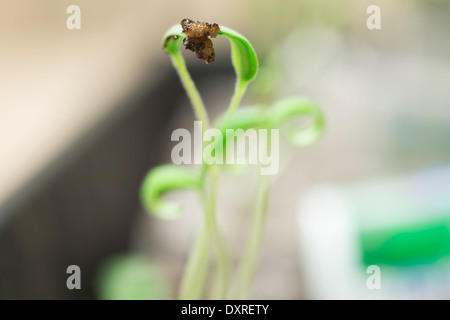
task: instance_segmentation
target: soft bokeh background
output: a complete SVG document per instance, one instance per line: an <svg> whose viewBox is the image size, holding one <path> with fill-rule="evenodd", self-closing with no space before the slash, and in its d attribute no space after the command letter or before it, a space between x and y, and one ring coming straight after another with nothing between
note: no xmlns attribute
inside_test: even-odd
<svg viewBox="0 0 450 320"><path fill-rule="evenodd" d="M322 140L312 147L296 150L284 145L282 152L282 169L272 184L269 199L268 218L260 262L250 296L256 299L345 298L359 295L337 290L334 296L311 291L312 279L320 279L319 270L311 275L307 252L321 252L314 242L304 244L298 226L299 202L303 195L323 185L339 190L357 183L412 174L425 168L446 165L450 158L450 39L450 4L444 0L424 1L335 0L239 1L214 2L206 1L100 0L96 1L0 0L0 281L0 298L47 298L70 299L99 297L96 285L102 263L112 255L131 253L145 254L159 270L167 286L166 297L174 297L200 214L196 197L190 194L177 195L186 205L186 212L180 220L172 222L157 221L143 212L138 199L139 186L145 173L154 165L170 162L170 132L179 127L192 129L194 118L188 102L167 56L161 49L161 37L167 28L186 17L226 25L241 32L251 41L260 58L261 68L258 78L250 87L244 103L270 103L287 95L305 95L317 101L326 116L326 131ZM220 180L219 219L230 243L234 262L238 262L245 237L254 181L250 173L238 177L224 176ZM188 66L204 97L209 112L214 116L223 111L232 92L234 78L226 39L216 39L216 62L208 66L186 53ZM82 290L69 291L66 287L66 267L72 264L80 265L82 272ZM73 3L81 7L81 30L68 30L66 8ZM368 30L366 8L373 3L381 7L381 30ZM433 289L416 286L415 297L426 298ZM334 262L345 259L345 252L335 252ZM440 290L438 297L448 297L448 291ZM365 205L378 201L375 194ZM328 253L324 253L322 262L326 264ZM444 184L435 190L447 190ZM429 272L426 265L421 274Z"/></svg>

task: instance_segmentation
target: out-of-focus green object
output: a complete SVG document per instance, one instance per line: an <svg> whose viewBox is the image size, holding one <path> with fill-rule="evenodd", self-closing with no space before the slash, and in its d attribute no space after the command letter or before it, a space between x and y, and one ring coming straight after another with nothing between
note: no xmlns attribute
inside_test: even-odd
<svg viewBox="0 0 450 320"><path fill-rule="evenodd" d="M98 292L98 298L104 300L162 300L168 298L168 286L164 274L149 259L139 255L124 255L111 258L105 262L100 271L98 278L97 288Z"/></svg>
<svg viewBox="0 0 450 320"><path fill-rule="evenodd" d="M300 247L303 261L302 268L305 275L305 285L310 299L450 299L450 167L445 165L429 167L412 173L366 181L356 182L338 187L322 186L310 191L301 201L299 220Z"/></svg>
<svg viewBox="0 0 450 320"><path fill-rule="evenodd" d="M199 189L202 184L199 174L185 167L170 164L169 164L156 167L149 171L145 177L142 184L140 193L141 201L146 211L160 219L177 219L182 212L182 205L173 201L168 201L163 199L164 193L180 190L192 190Z"/></svg>
<svg viewBox="0 0 450 320"><path fill-rule="evenodd" d="M295 96L285 98L276 102L272 107L268 109L268 117L271 121L273 127L285 127L283 131L286 139L295 146L300 147L308 146L316 142L320 138L323 133L324 127L324 117L321 110L315 102L309 99ZM294 126L288 126L289 122L296 118L306 117L310 116L312 121L308 125L298 128Z"/></svg>
<svg viewBox="0 0 450 320"><path fill-rule="evenodd" d="M442 258L450 255L450 220L441 220L422 224L417 223L398 228L392 228L365 232L360 235L363 249L363 260L366 265L392 265L403 266L421 264L435 262Z"/></svg>
<svg viewBox="0 0 450 320"><path fill-rule="evenodd" d="M360 213L359 218L360 229L359 236L362 252L362 260L365 265L396 266L412 266L433 263L445 258L450 258L450 202L449 198L450 186L449 182L450 174L448 167L438 167L418 172L402 179L384 179L367 183L361 183L349 188L347 195L354 211Z"/></svg>

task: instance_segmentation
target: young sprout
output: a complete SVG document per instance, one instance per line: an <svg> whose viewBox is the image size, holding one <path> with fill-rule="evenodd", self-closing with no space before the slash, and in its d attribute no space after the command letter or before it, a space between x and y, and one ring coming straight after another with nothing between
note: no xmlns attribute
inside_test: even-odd
<svg viewBox="0 0 450 320"><path fill-rule="evenodd" d="M235 89L226 112L214 123L216 128L225 133L228 128L246 130L250 128L277 129L281 127L285 137L291 144L298 147L313 144L323 133L323 114L315 103L307 99L295 97L284 99L267 108L260 107L237 109L250 81L255 78L258 70L258 60L255 52L249 41L239 33L225 26L214 23L200 22L184 18L180 23L173 26L164 34L162 42L164 50L169 54L173 65L192 104L197 120L202 121L203 130L209 129L209 119L202 99L188 71L180 50L182 43L186 49L194 52L198 58L208 64L215 60L215 52L211 39L221 35L229 38L231 49L231 59L236 75ZM205 284L211 246L215 249L217 276L212 296L215 299L227 299L229 296L231 264L225 240L218 227L216 215L216 188L221 169L220 165L203 163L198 171L192 170L172 164L160 166L153 169L145 176L141 189L141 200L145 209L157 218L170 219L177 218L181 212L181 205L163 200L164 193L178 190L191 190L198 193L202 203L203 219L201 228L188 259L179 291L179 299L201 299L204 295ZM261 177L256 187L255 201L252 213L248 239L238 271L235 298L241 299L247 296L257 261L264 227L269 179ZM308 126L299 129L286 126L295 118L304 116L312 118ZM213 142L223 145L223 153L215 156L224 156L226 151L227 135L223 134L223 140Z"/></svg>

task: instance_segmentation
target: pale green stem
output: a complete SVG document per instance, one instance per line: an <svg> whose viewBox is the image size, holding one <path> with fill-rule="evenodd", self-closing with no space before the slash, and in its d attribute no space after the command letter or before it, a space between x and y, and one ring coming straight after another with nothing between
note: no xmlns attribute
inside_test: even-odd
<svg viewBox="0 0 450 320"><path fill-rule="evenodd" d="M203 223L199 234L196 239L188 259L180 286L179 298L183 300L190 299L201 299L203 293L205 281L208 269L210 242L210 232L208 222L208 216L209 206L205 189L202 190L203 214ZM170 55L172 63L192 104L196 119L202 122L202 126L203 132L209 128L209 121L205 107L201 97L187 69L185 61L180 51Z"/></svg>
<svg viewBox="0 0 450 320"><path fill-rule="evenodd" d="M230 259L225 239L218 228L216 210L216 192L217 182L220 172L219 167L211 166L209 171L210 175L209 176L210 180L209 209L207 212L207 218L208 228L211 233L210 235L214 243L216 260L217 276L217 287L213 294L212 298L216 300L219 299L223 300L227 299L230 279Z"/></svg>
<svg viewBox="0 0 450 320"><path fill-rule="evenodd" d="M204 288L205 281L208 269L209 252L210 248L209 233L208 228L204 222L195 241L193 248L190 253L187 264L185 268L179 292L179 300L197 300L201 299Z"/></svg>
<svg viewBox="0 0 450 320"><path fill-rule="evenodd" d="M220 173L220 168L216 167L211 167L209 171L210 173L210 184L211 226L212 237L215 244L216 252L217 274L217 280L218 286L213 293L213 299L227 299L228 295L231 267L231 262L225 239L221 233L217 225L217 220L215 210L215 203L217 179ZM239 105L242 98L246 90L247 83L237 80L234 92L228 108L225 115L224 122L225 122Z"/></svg>
<svg viewBox="0 0 450 320"><path fill-rule="evenodd" d="M193 107L196 119L202 122L202 127L204 131L209 128L209 121L204 104L200 95L187 69L185 61L179 49L176 53L171 54L171 60L174 67L177 72L182 84L185 89Z"/></svg>
<svg viewBox="0 0 450 320"><path fill-rule="evenodd" d="M236 83L233 95L228 108L226 112L224 120L226 121L231 115L238 106L246 90L247 86L247 82L245 82L238 80Z"/></svg>
<svg viewBox="0 0 450 320"><path fill-rule="evenodd" d="M269 180L268 176L259 176L259 180L257 184L256 195L254 201L254 205L251 217L249 234L243 256L241 264L238 271L237 280L237 287L235 299L246 299L249 291L250 286L256 266L259 256L260 249L265 226L267 201L267 195L269 187Z"/></svg>
<svg viewBox="0 0 450 320"><path fill-rule="evenodd" d="M200 235L197 238L189 258L183 278L180 290L180 299L200 299L204 285L204 278L207 272L209 241L210 238L214 244L218 277L218 284L217 291L214 292L213 299L226 299L228 294L230 275L230 259L225 240L218 229L216 214L216 189L217 181L220 171L215 167L211 167L210 170L202 171L202 175L205 179L208 171L210 174L209 199L205 200L204 213L204 220ZM188 71L183 57L180 51L171 54L172 64L177 72L192 104L197 120L202 121L203 132L209 128L209 120L201 97ZM226 119L237 108L246 89L246 83L237 81L233 96L226 114ZM202 195L206 197L205 189Z"/></svg>

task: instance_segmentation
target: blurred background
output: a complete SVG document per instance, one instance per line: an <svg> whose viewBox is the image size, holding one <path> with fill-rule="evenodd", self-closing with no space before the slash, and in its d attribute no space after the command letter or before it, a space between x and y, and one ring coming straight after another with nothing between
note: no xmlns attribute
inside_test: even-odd
<svg viewBox="0 0 450 320"><path fill-rule="evenodd" d="M138 197L140 184L147 171L156 165L170 162L171 132L178 127L192 130L194 117L185 94L161 44L162 33L183 18L219 23L239 31L249 39L259 56L261 68L257 79L251 84L243 104L269 104L287 95L304 95L317 101L326 116L326 132L316 145L298 150L285 145L281 150L282 169L270 188L266 230L260 259L250 294L253 299L390 298L449 298L450 206L448 165L450 158L450 3L444 0L400 0L393 2L374 0L287 0L282 2L258 0L215 2L206 1L102 0L92 1L0 0L0 289L1 299L86 299L109 298L131 283L152 282L152 298L175 298L182 272L201 214L196 196L188 193L176 195L187 210L178 221L157 221L143 211ZM219 185L218 211L220 223L228 239L235 264L240 260L251 202L254 179L252 172L238 176L222 176ZM217 60L208 66L186 51L187 65L202 94L211 118L224 111L235 85L228 40L218 37L214 42ZM81 8L81 30L66 29L67 8L74 3ZM369 290L366 285L368 265L381 266L381 290ZM381 30L368 30L366 7L377 4L381 9ZM68 265L80 266L82 290L67 290Z"/></svg>

